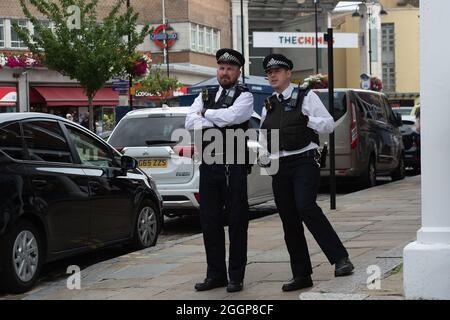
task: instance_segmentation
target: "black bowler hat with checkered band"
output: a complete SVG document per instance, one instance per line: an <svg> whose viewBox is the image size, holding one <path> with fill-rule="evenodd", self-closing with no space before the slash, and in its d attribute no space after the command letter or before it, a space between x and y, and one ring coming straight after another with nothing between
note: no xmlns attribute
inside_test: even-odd
<svg viewBox="0 0 450 320"><path fill-rule="evenodd" d="M245 59L241 53L235 50L226 48L224 48L217 51L216 56L217 63L219 64L223 63L236 65L240 67L242 67L245 63Z"/></svg>
<svg viewBox="0 0 450 320"><path fill-rule="evenodd" d="M266 56L263 62L263 67L265 71L266 72L267 72L271 69L279 68L283 68L288 70L292 70L293 68L293 62L281 54L272 54L267 56Z"/></svg>

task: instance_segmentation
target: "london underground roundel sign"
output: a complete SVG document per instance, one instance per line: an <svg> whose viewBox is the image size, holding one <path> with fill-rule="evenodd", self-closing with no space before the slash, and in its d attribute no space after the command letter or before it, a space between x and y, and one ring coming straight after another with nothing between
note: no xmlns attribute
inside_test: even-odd
<svg viewBox="0 0 450 320"><path fill-rule="evenodd" d="M153 42L160 48L163 49L171 47L178 38L178 34L174 32L173 28L169 26L165 25L159 25L159 26L152 30L151 33L150 37ZM166 40L166 44L164 44L164 40ZM165 28L165 33L164 31Z"/></svg>

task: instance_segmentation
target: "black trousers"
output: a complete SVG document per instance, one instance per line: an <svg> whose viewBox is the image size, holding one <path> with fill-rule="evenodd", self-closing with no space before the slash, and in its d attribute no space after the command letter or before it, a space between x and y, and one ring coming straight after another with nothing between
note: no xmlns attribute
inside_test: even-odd
<svg viewBox="0 0 450 320"><path fill-rule="evenodd" d="M243 281L245 273L245 269L247 261L247 238L249 215L247 189L247 169L245 165L229 165L229 178L227 187L225 165L214 164L210 165L200 164L200 217L208 266L207 271L207 277L215 279L227 279L226 254L225 244L224 217L227 213L229 222L229 238L230 242L229 253L229 265L228 272L230 280L237 281Z"/></svg>
<svg viewBox="0 0 450 320"><path fill-rule="evenodd" d="M348 253L328 220L321 209L316 202L317 193L320 181L320 170L315 161L313 156L303 158L299 158L292 160L286 160L280 159L279 172L273 176L272 185L276 203L282 222L285 236L285 240L290 257L292 273L294 277L303 276L308 276L312 274L312 268L307 244L304 233L303 222L312 234L331 264L335 263L340 259L348 257Z"/></svg>

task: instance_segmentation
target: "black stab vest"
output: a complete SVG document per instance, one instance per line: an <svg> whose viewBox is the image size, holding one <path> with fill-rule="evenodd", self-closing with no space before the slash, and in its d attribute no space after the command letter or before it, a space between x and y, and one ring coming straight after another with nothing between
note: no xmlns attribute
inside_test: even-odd
<svg viewBox="0 0 450 320"><path fill-rule="evenodd" d="M271 110L268 110L266 117L260 129L267 129L267 147L269 152L271 152L271 130L275 129L279 129L279 151L291 151L303 149L312 142L313 142L320 146L318 134L313 130L307 126L307 121L301 110L304 98L308 93L308 91L300 91L300 96L297 102L297 106L288 111L286 111L283 105L278 99L276 95L270 97Z"/></svg>
<svg viewBox="0 0 450 320"><path fill-rule="evenodd" d="M222 136L223 140L223 149L222 164L227 164L226 157L226 153L231 152L229 149L231 146L234 147L234 156L233 163L237 165L237 158L238 152L245 151L245 164L249 165L248 164L249 154L247 142L245 146L245 150L238 150L235 140L232 145L226 141L226 130L234 130L242 129L244 132L249 129L249 120L239 124L222 127L214 126L214 128L207 128L202 130L202 134L203 138L202 143L202 156L203 152L208 145L214 142L214 138L212 141L205 141L204 137L207 132L212 129L219 130ZM214 110L227 108L234 104L237 98L244 92L249 92L248 88L239 84L235 86L236 92L232 99L229 103L221 102L220 99L216 102L215 100L218 89L212 90L208 90L208 101L203 101L205 110L206 109ZM219 155L215 156L218 157Z"/></svg>

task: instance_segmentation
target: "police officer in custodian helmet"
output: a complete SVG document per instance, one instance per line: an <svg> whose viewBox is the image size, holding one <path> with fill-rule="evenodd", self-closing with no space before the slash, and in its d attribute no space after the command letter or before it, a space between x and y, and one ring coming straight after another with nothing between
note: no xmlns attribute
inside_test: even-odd
<svg viewBox="0 0 450 320"><path fill-rule="evenodd" d="M334 121L319 98L314 92L292 85L291 80L293 65L292 61L280 54L271 54L264 59L263 66L271 86L276 92L267 100L262 113L261 128L267 130L267 147L270 154L270 159L279 161L278 171L272 175L272 184L276 205L281 218L285 235L285 240L290 257L293 279L282 286L282 291L291 291L313 286L311 278L312 268L306 240L304 234L303 223L307 226L331 264L335 264L335 276L345 276L351 274L354 268L348 257L348 253L333 228L316 202L317 192L320 180L319 147L319 133L331 133L334 129ZM278 130L279 135L279 150L271 150L271 130Z"/></svg>

